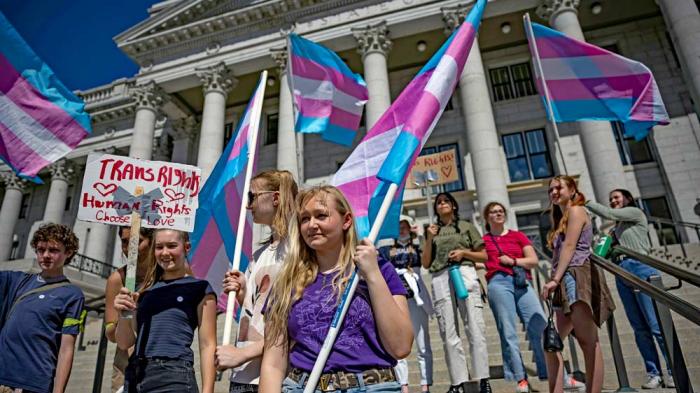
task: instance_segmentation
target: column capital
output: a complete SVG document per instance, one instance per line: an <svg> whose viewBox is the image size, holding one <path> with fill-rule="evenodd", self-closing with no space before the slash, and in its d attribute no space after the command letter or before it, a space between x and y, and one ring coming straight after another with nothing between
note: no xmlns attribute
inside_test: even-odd
<svg viewBox="0 0 700 393"><path fill-rule="evenodd" d="M31 187L31 182L22 178L18 177L15 173L10 171L0 173L0 181L5 184L6 190L14 189L19 191L23 193Z"/></svg>
<svg viewBox="0 0 700 393"><path fill-rule="evenodd" d="M392 47L392 42L389 37L389 32L386 21L382 21L377 24L359 28L352 28L351 30L358 43L358 52L364 57L371 53L377 52L387 56Z"/></svg>
<svg viewBox="0 0 700 393"><path fill-rule="evenodd" d="M275 62L278 68L279 75L286 73L287 67L288 53L286 47L278 48L270 49L270 55Z"/></svg>
<svg viewBox="0 0 700 393"><path fill-rule="evenodd" d="M210 92L218 92L226 96L236 85L238 81L233 75L232 70L227 67L223 62L221 62L212 66L197 68L195 70L197 76L202 81L203 89L205 95Z"/></svg>
<svg viewBox="0 0 700 393"><path fill-rule="evenodd" d="M171 127L169 132L174 140L194 140L200 127L197 127L197 122L194 116L187 116L187 117L175 120L170 123Z"/></svg>
<svg viewBox="0 0 700 393"><path fill-rule="evenodd" d="M577 10L580 4L580 0L542 0L542 4L539 5L536 10L537 15L543 19L547 20L551 22L558 14L569 11L577 14Z"/></svg>
<svg viewBox="0 0 700 393"><path fill-rule="evenodd" d="M55 162L48 167L51 174L51 180L62 180L68 182L72 180L76 173L76 168L73 162L69 160L65 159L60 160Z"/></svg>
<svg viewBox="0 0 700 393"><path fill-rule="evenodd" d="M129 94L136 103L136 108L137 110L142 108L151 110L155 112L169 99L167 95L154 81L151 81L135 86L129 89Z"/></svg>
<svg viewBox="0 0 700 393"><path fill-rule="evenodd" d="M442 18L444 22L445 26L444 31L446 35L450 35L463 22L466 17L468 9L467 4L459 4L453 6L443 7L441 8Z"/></svg>

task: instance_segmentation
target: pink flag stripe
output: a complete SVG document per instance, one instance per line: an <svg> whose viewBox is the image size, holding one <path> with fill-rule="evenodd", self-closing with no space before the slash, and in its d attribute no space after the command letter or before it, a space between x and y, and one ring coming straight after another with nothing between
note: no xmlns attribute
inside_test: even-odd
<svg viewBox="0 0 700 393"><path fill-rule="evenodd" d="M300 76L304 78L318 80L330 80L337 89L360 100L368 100L367 92L354 80L346 76L338 71L331 68L326 68L311 60L295 56L292 56L291 61L294 76Z"/></svg>
<svg viewBox="0 0 700 393"><path fill-rule="evenodd" d="M296 99L301 109L300 113L306 117L323 118L330 117L330 123L350 129L354 129L360 121L362 117L351 113L349 113L340 108L334 107L333 106L331 101L319 100L305 98L298 96Z"/></svg>
<svg viewBox="0 0 700 393"><path fill-rule="evenodd" d="M467 51L467 56L463 52L463 47L467 45L470 41L474 40L476 33L472 24L468 23L463 23L458 30L450 46L446 49L445 55L450 57L457 65L457 69L462 70L465 66L470 48Z"/></svg>
<svg viewBox="0 0 700 393"><path fill-rule="evenodd" d="M88 132L71 116L61 108L46 99L36 88L23 78L0 52L0 92L18 105L21 105L26 113L55 135L56 139L73 148L78 145Z"/></svg>
<svg viewBox="0 0 700 393"><path fill-rule="evenodd" d="M242 137L237 137L234 143L234 145L228 158L229 161L239 156L243 148L247 143L249 128L250 123L246 123L240 131L240 136Z"/></svg>
<svg viewBox="0 0 700 393"><path fill-rule="evenodd" d="M40 155L37 154L33 149L28 146L21 140L9 129L0 121L0 147L9 148L2 156L7 158L14 163L21 163L26 173L36 174L44 167L50 164L52 162L46 160Z"/></svg>
<svg viewBox="0 0 700 393"><path fill-rule="evenodd" d="M547 38L537 37L536 39L539 55L541 59L549 58L570 57L592 56L603 55L608 55L612 53L601 48L578 41L583 45L570 45L569 38L563 37L548 36Z"/></svg>
<svg viewBox="0 0 700 393"><path fill-rule="evenodd" d="M605 98L618 98L637 99L643 94L651 77L648 73L647 75L636 75L624 76L581 79L551 80L547 79L547 85L549 89L550 95L554 100L583 100Z"/></svg>
<svg viewBox="0 0 700 393"><path fill-rule="evenodd" d="M208 223L201 241L195 252L192 259L194 261L201 261L205 263L196 263L192 264L193 274L197 277L202 278L206 276L211 266L215 261L215 257L219 250L219 248L223 246L215 220L211 219Z"/></svg>
<svg viewBox="0 0 700 393"><path fill-rule="evenodd" d="M366 190L375 190L378 185L379 185L380 181L376 176L369 176L339 185L338 187L346 197L351 206L353 206L353 214L360 216L366 216L368 213L369 199L372 195L368 195Z"/></svg>
<svg viewBox="0 0 700 393"><path fill-rule="evenodd" d="M632 63L623 61L617 55L611 54L586 57L572 57L552 58L542 59L541 63L548 80L552 80L582 78L599 78L603 76L609 77L613 77L637 75L648 75L650 72L648 68L641 63Z"/></svg>

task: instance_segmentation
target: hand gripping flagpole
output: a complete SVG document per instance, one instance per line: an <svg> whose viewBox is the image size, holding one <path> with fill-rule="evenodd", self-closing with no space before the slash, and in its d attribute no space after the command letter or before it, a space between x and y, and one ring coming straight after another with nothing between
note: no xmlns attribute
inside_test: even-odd
<svg viewBox="0 0 700 393"><path fill-rule="evenodd" d="M256 100L251 110L250 132L252 132L251 141L251 145L248 151L248 164L247 164L243 191L241 201L241 207L238 222L236 240L234 251L234 257L231 265L232 270L239 270L242 251L246 216L247 212L246 205L247 201L246 197L250 189L250 183L254 164L261 115L265 86L266 88L267 71L263 71L261 77L259 85L261 90L259 94L256 88ZM229 345L231 342L231 338L236 292L233 291L228 294L225 321L223 337L222 341L223 345Z"/></svg>
<svg viewBox="0 0 700 393"><path fill-rule="evenodd" d="M313 393L315 390L321 375L333 346L357 286L359 280L357 276L358 269L355 268L342 295L341 301L332 321L331 326L305 386L304 393ZM371 228L370 233L367 238L370 242L375 243L398 188L397 184L391 183Z"/></svg>
<svg viewBox="0 0 700 393"><path fill-rule="evenodd" d="M541 79L542 85L544 92L546 105L545 106L549 116L548 116L553 127L556 141L558 148L564 174L568 175L568 171L566 165L559 133L556 120L555 121L554 112L548 88L541 63L541 61L530 18L529 13L526 13L523 17L525 24L526 33L530 46L534 62Z"/></svg>

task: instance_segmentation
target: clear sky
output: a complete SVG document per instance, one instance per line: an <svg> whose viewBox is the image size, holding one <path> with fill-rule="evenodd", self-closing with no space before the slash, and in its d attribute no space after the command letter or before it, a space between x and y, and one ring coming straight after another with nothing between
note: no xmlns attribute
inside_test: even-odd
<svg viewBox="0 0 700 393"><path fill-rule="evenodd" d="M116 47L113 37L148 17L147 8L159 0L0 0L0 9L43 61L48 64L63 83L72 90L84 90L108 83L121 77L133 76L138 70L138 66Z"/></svg>

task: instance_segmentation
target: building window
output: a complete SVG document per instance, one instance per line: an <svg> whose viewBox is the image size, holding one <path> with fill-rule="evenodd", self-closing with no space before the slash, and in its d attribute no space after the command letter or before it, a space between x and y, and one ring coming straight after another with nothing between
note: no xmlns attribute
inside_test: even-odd
<svg viewBox="0 0 700 393"><path fill-rule="evenodd" d="M270 114L266 116L266 122L265 145L277 144L278 139L279 116L279 114L275 113L276 114Z"/></svg>
<svg viewBox="0 0 700 393"><path fill-rule="evenodd" d="M462 161L458 144L455 143L423 148L420 154L421 156L454 149L458 175L459 173L459 179L455 182L434 186L430 189L433 194L441 192L456 192L465 190L462 166ZM422 190L423 195L425 195L425 190Z"/></svg>
<svg viewBox="0 0 700 393"><path fill-rule="evenodd" d="M232 123L226 123L224 126L224 146L227 146L234 133L234 124Z"/></svg>
<svg viewBox="0 0 700 393"><path fill-rule="evenodd" d="M551 251L547 249L546 244L547 235L551 227L548 214L545 212L533 212L531 213L520 213L516 214L518 229L528 237L534 247L535 247L551 256Z"/></svg>
<svg viewBox="0 0 700 393"><path fill-rule="evenodd" d="M30 203L30 193L26 193L22 195L21 206L19 216L20 219L27 218L29 213Z"/></svg>
<svg viewBox="0 0 700 393"><path fill-rule="evenodd" d="M489 71L491 81L492 95L495 102L537 94L535 87L529 62L522 63L491 69Z"/></svg>
<svg viewBox="0 0 700 393"><path fill-rule="evenodd" d="M547 178L553 175L552 166L548 146L543 129L537 129L528 131L504 135L502 137L503 146L505 153L511 182L525 181L526 180Z"/></svg>
<svg viewBox="0 0 700 393"><path fill-rule="evenodd" d="M646 137L640 141L636 141L633 137L625 136L624 133L624 125L619 122L611 122L614 135L620 157L623 165L631 165L654 161L648 139Z"/></svg>
<svg viewBox="0 0 700 393"><path fill-rule="evenodd" d="M649 216L671 220L673 220L669 204L665 196L650 198L642 198L642 204L643 208ZM661 225L654 224L661 245L668 244L678 244L680 236L674 226L669 224L659 224Z"/></svg>

